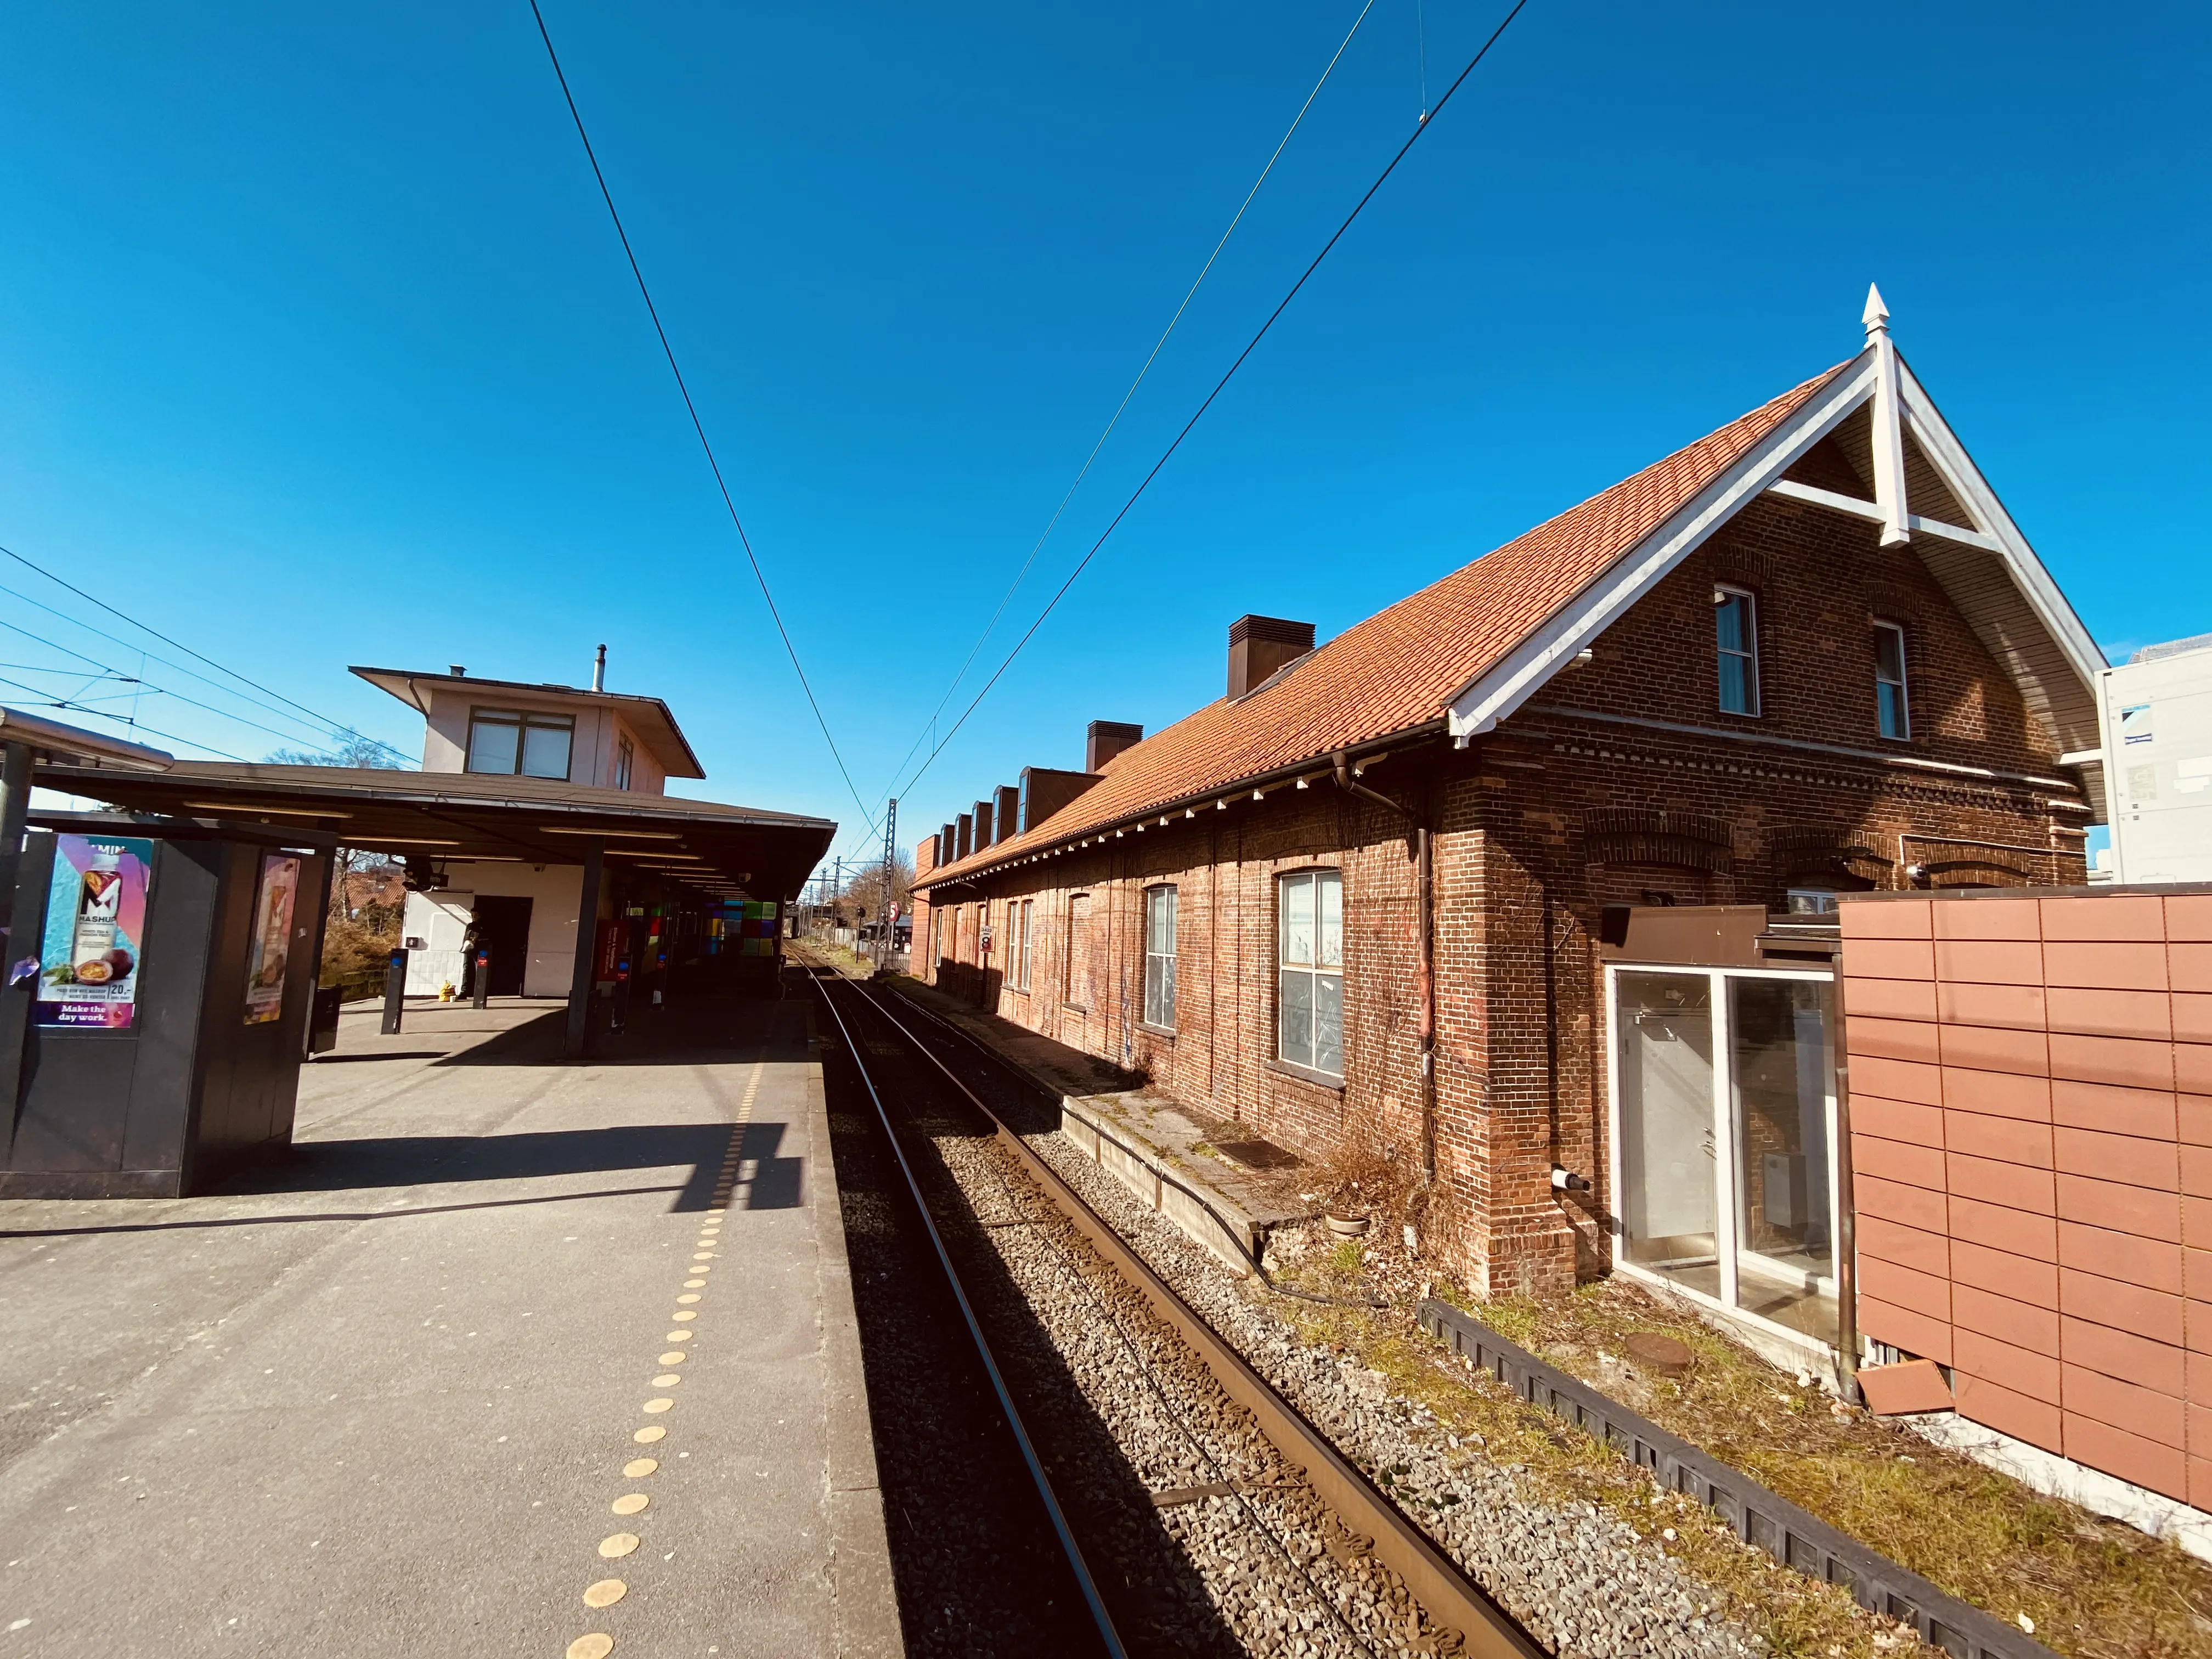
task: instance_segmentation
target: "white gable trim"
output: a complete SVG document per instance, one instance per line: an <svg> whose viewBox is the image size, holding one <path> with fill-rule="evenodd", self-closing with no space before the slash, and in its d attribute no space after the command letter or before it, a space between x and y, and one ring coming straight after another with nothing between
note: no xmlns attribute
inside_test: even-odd
<svg viewBox="0 0 2212 1659"><path fill-rule="evenodd" d="M2086 690L2094 688L2096 674L2107 665L2103 654L2057 586L1920 384L1899 357L1899 365L1907 426L1950 491L1978 517L2014 581L2041 623L2066 656Z"/></svg>
<svg viewBox="0 0 2212 1659"><path fill-rule="evenodd" d="M1457 740L1492 731L1636 602L1873 393L1879 365L1871 349L1857 358L1679 512L1649 534L1553 617L1549 624L1460 692L1448 709L1448 728Z"/></svg>
<svg viewBox="0 0 2212 1659"><path fill-rule="evenodd" d="M1822 390L1668 521L1655 529L1505 659L1462 690L1448 709L1448 728L1458 741L1493 730L1748 502L1780 483L1780 474L1878 390L1882 365L1871 345ZM1911 518L1909 530L1992 554L2077 684L2071 688L2036 684L2029 693L2051 703L2090 695L2104 657L2046 569L1900 356L1892 356L1904 422L1945 483L1984 528L1978 532ZM1817 504L1880 518L1881 507L1840 497ZM1779 493L1809 501L1826 493L1792 485ZM2014 662L2014 672L2033 676L2026 665Z"/></svg>

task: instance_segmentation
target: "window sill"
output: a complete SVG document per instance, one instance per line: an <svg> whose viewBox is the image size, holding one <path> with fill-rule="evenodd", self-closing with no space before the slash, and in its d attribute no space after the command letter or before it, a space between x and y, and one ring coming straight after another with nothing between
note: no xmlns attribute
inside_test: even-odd
<svg viewBox="0 0 2212 1659"><path fill-rule="evenodd" d="M1144 1033L1171 1042L1175 1040L1176 1034L1175 1028L1158 1025L1140 1020L1137 1024L1137 1029Z"/></svg>
<svg viewBox="0 0 2212 1659"><path fill-rule="evenodd" d="M1323 1089L1340 1097L1345 1091L1346 1085L1343 1079L1275 1057L1264 1062L1264 1069L1314 1087Z"/></svg>
<svg viewBox="0 0 2212 1659"><path fill-rule="evenodd" d="M1090 1011L1086 1006L1075 1004L1071 1002L1064 1002L1061 1006L1062 1011L1075 1013L1087 1018Z"/></svg>

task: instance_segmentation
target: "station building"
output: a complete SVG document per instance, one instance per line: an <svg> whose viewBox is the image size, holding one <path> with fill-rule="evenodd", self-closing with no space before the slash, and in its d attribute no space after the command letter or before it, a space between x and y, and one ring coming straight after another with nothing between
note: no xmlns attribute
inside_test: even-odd
<svg viewBox="0 0 2212 1659"><path fill-rule="evenodd" d="M457 665L444 674L357 666L350 672L416 709L423 717L422 772L537 781L593 790L660 797L669 778L704 779L705 773L665 703L657 697L606 692L600 672L592 689L471 678ZM492 860L452 858L428 860L435 886L409 890L403 924L410 994L436 994L443 985L461 986L471 941L489 946L492 995L568 995L577 940L580 857L549 865L505 855ZM639 856L652 853L651 843L639 844Z"/></svg>
<svg viewBox="0 0 2212 1659"><path fill-rule="evenodd" d="M1418 1205L1478 1294L1561 1286L1613 1270L1668 1284L1779 1343L1816 1350L1838 1340L1837 1237L1848 1216L1837 1152L1835 896L1853 891L2078 883L2098 792L2094 643L1893 343L1875 295L1863 351L1317 647L1310 624L1249 616L1230 628L1224 696L1158 733L1094 723L1082 769L1030 769L917 848L916 972L1011 1021L1142 1076L1149 1090L1309 1155L1377 1146L1419 1174Z"/></svg>

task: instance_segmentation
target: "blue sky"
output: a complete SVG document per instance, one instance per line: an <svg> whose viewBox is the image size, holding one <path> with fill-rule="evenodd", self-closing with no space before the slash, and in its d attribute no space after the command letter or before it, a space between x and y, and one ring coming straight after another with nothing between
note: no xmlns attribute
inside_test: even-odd
<svg viewBox="0 0 2212 1659"><path fill-rule="evenodd" d="M908 844L1025 764L1076 765L1089 719L1164 724L1220 694L1228 622L1246 611L1312 619L1326 636L1856 349L1866 283L1881 282L1900 345L2107 649L2212 629L2203 532L2206 213L2203 8L1866 4L1844 17L1790 6L1532 0L1016 665L902 807ZM607 222L523 0L490 6L355 9L17 6L0 51L0 543L306 706L412 749L411 713L344 674L356 662L580 683L605 640L613 687L666 698L709 770L689 793L835 816L855 849L859 821L772 633ZM545 2L569 78L775 592L863 796L880 795L1208 250L1358 10L1358 4L750 8ZM1504 11L1456 0L1378 0L981 658L1012 641L1419 116L1423 27L1432 98ZM161 696L139 696L147 725L251 759L281 739ZM0 592L0 618L134 674L136 653ZM0 675L69 695L89 668L11 632ZM16 565L0 586L137 637ZM146 680L285 726L155 665Z"/></svg>

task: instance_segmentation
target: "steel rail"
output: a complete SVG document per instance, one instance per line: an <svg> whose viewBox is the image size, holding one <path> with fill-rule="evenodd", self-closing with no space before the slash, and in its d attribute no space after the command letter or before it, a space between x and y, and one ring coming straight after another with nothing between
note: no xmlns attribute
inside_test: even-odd
<svg viewBox="0 0 2212 1659"><path fill-rule="evenodd" d="M1112 1659L1127 1659L1126 1651L973 1310L961 1279L951 1261L863 1055L861 1046L837 1009L824 979L818 974L811 976L861 1078L975 1348L1079 1588L1103 1646Z"/></svg>
<svg viewBox="0 0 2212 1659"><path fill-rule="evenodd" d="M1396 1573L1437 1626L1459 1632L1466 1652L1478 1659L1541 1659L1546 1651L1488 1594L1474 1583L1170 1287L1109 1224L926 1043L864 985L847 980L847 985L927 1059L993 1124L996 1135L1067 1218L1195 1353L1231 1398L1250 1412L1260 1429L1351 1530L1370 1538L1372 1555ZM967 1047L981 1048L955 1027L905 998L898 999L908 1010L924 1015Z"/></svg>

